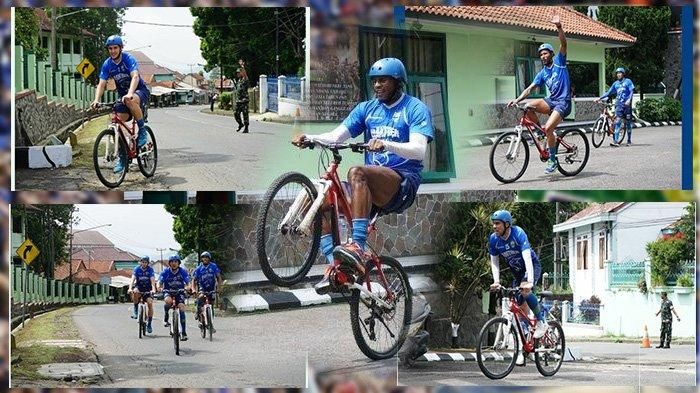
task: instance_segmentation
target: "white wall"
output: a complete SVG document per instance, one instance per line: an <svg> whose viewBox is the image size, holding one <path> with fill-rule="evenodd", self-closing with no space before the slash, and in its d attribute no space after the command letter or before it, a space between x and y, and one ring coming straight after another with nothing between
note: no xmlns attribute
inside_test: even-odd
<svg viewBox="0 0 700 393"><path fill-rule="evenodd" d="M599 255L598 234L604 227L605 223L597 223L592 225L588 225L568 231L569 245L569 275L574 296L574 303L579 304L582 299L588 299L594 294L600 298L607 287L607 277L604 267L599 269ZM588 235L587 259L588 263L587 269L578 269L576 243L577 237L582 235Z"/></svg>

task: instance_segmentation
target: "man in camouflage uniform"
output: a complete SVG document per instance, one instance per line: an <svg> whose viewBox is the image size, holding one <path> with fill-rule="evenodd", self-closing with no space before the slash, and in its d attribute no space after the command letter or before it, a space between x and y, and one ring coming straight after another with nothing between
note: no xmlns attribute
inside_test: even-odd
<svg viewBox="0 0 700 393"><path fill-rule="evenodd" d="M249 119L249 111L248 107L249 99L248 92L249 82L242 67L236 70L236 78L234 82L235 113L234 114L235 119L239 126L237 132L244 128L243 133L248 133Z"/></svg>
<svg viewBox="0 0 700 393"><path fill-rule="evenodd" d="M662 303L660 309L656 314L657 317L661 313L662 324L661 322L660 344L655 348L670 348L670 344L672 335L672 322L673 318L671 313L675 314L678 321L680 321L680 318L676 312L671 301L667 297L667 293L662 291L661 295Z"/></svg>

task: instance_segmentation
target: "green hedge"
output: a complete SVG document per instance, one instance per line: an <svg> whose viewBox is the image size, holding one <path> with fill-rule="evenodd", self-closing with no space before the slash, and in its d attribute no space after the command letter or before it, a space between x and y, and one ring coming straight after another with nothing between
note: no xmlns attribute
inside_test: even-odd
<svg viewBox="0 0 700 393"><path fill-rule="evenodd" d="M647 98L640 101L636 104L637 117L648 122L669 121L681 121L681 102L667 97L661 98Z"/></svg>
<svg viewBox="0 0 700 393"><path fill-rule="evenodd" d="M222 109L227 110L231 110L232 108L232 93L229 92L225 92L219 95L219 103L220 101L219 108Z"/></svg>

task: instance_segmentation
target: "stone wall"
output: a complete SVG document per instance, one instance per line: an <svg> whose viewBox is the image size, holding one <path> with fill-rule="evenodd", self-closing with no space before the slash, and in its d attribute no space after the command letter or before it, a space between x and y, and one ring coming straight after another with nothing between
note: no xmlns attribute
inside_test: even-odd
<svg viewBox="0 0 700 393"><path fill-rule="evenodd" d="M517 124L522 112L513 108L507 108L505 104L487 104L482 106L483 120L482 118L483 129L487 130L492 129L512 128ZM595 120L599 114L599 108L591 99L581 100L573 99L576 109L574 121L578 122ZM539 114L538 116L542 125L546 122L548 116Z"/></svg>
<svg viewBox="0 0 700 393"><path fill-rule="evenodd" d="M668 45L665 56L664 78L663 82L666 87L666 96L672 98L681 81L681 32L680 31L670 31L668 34Z"/></svg>
<svg viewBox="0 0 700 393"><path fill-rule="evenodd" d="M83 112L76 109L74 105L61 104L54 102L49 102L45 96L37 96L36 91L29 91L25 90L15 95L15 107L17 130L15 134L15 146L34 146L60 130L84 116ZM66 137L57 136L62 140Z"/></svg>

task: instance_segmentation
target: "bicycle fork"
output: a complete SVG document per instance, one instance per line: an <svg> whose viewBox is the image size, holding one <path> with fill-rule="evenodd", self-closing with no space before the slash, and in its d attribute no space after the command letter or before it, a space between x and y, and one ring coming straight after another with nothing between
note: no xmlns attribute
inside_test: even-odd
<svg viewBox="0 0 700 393"><path fill-rule="evenodd" d="M317 196L310 207L308 211L299 225L296 229L299 232L307 236L310 236L312 231L311 227L317 213L321 207L332 184L331 180L320 180L317 189ZM288 221L296 216L306 204L309 198L306 192L302 191L303 196L298 196L287 215L280 225L288 225Z"/></svg>
<svg viewBox="0 0 700 393"><path fill-rule="evenodd" d="M519 147L522 137L522 125L516 125L515 130L518 136L514 139L511 139L507 152L506 156L508 160L515 160L519 153Z"/></svg>

